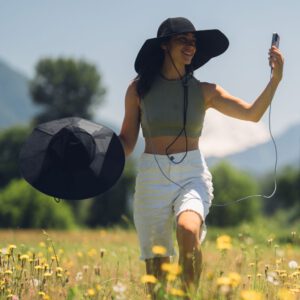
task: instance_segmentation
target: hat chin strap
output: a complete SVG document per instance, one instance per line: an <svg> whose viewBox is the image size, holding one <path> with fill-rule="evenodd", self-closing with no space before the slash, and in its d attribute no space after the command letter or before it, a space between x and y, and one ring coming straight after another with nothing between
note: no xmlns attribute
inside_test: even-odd
<svg viewBox="0 0 300 300"><path fill-rule="evenodd" d="M188 74L184 74L184 76L181 75L174 61L168 48L166 50L169 56L173 66L178 74L182 83L184 91L183 112L183 126L179 133L178 134L170 144L166 147L165 152L169 159L169 160L175 164L179 164L184 160L187 155L188 149L188 145L186 129L187 116L188 102L188 82L189 78ZM185 139L185 152L183 156L179 161L175 161L174 158L168 151L172 145L174 145L179 138L182 134L183 132Z"/></svg>

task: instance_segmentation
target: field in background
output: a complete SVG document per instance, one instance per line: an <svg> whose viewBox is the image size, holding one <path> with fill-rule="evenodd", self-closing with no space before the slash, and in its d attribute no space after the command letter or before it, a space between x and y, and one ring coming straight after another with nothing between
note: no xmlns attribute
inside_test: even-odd
<svg viewBox="0 0 300 300"><path fill-rule="evenodd" d="M145 278L144 264L139 258L139 252L135 230L113 229L85 230L65 232L35 230L37 231L10 230L0 231L0 299L125 299L142 300L147 298L143 282L155 282L154 278ZM203 245L204 264L200 291L195 299L211 300L218 299L252 299L291 300L300 299L300 259L299 236L300 228L286 228L274 227L271 223L262 221L254 225L245 224L237 228L224 230L217 228L210 228L206 240ZM161 299L183 299L178 277L180 272L170 268L166 271L169 278L168 287L155 283L161 294Z"/></svg>

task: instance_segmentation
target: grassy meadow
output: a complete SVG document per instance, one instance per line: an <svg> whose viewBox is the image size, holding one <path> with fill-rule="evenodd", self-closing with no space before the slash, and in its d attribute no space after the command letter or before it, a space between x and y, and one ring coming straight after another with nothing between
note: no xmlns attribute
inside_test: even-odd
<svg viewBox="0 0 300 300"><path fill-rule="evenodd" d="M157 288L159 295L159 299L184 299L184 294L179 285L180 268L176 265L176 257L171 264L164 266L167 283L158 282L154 276L145 276L144 263L139 260L139 253L136 235L134 229L111 228L109 229L65 231L21 230L0 230L0 299L125 299L140 300L148 298L144 287L147 282L153 283ZM204 261L200 288L195 299L211 300L218 299L247 299L293 300L300 299L300 227L284 228L262 220L253 224L244 224L238 227L229 229L209 228L207 238L202 246ZM164 249L160 246L152 250L162 254Z"/></svg>

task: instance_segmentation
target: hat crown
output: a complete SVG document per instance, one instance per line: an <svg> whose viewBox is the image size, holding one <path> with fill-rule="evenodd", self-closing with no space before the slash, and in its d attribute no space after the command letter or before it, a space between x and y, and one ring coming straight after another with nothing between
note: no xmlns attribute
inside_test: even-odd
<svg viewBox="0 0 300 300"><path fill-rule="evenodd" d="M157 32L157 36L158 38L167 37L171 35L173 35L183 33L192 32L196 31L195 27L194 26L188 19L181 17L177 17L175 18L169 18L164 21L159 27Z"/></svg>
<svg viewBox="0 0 300 300"><path fill-rule="evenodd" d="M84 168L87 168L94 158L95 154L95 144L94 140L90 134L84 130L78 127L74 126L65 126L58 132L55 135L49 146L50 152L55 162L59 164L65 169L71 171L78 171Z"/></svg>

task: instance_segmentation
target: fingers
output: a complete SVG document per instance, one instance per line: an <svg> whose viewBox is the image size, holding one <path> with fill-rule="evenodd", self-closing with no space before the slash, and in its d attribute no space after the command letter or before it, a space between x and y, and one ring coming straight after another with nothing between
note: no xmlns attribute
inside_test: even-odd
<svg viewBox="0 0 300 300"><path fill-rule="evenodd" d="M269 63L272 68L274 68L276 66L282 66L284 62L284 59L282 54L280 50L274 46L272 46L269 51Z"/></svg>

